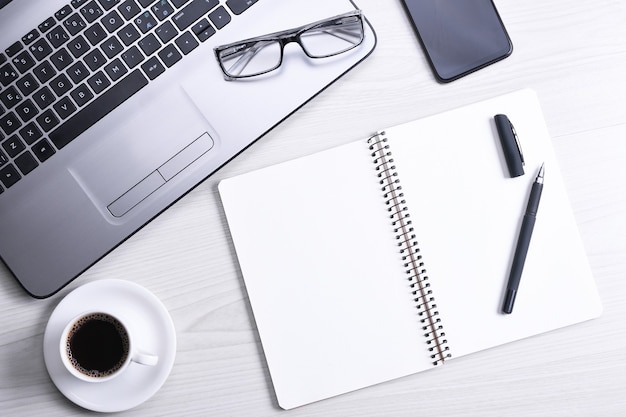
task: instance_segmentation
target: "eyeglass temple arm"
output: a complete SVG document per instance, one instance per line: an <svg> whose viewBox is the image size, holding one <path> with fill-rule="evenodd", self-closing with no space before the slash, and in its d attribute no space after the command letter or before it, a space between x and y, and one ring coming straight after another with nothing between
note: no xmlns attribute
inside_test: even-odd
<svg viewBox="0 0 626 417"><path fill-rule="evenodd" d="M346 29L334 29L336 28L329 29L319 28L319 32L322 32L340 39L350 43L356 44L360 38L360 34Z"/></svg>

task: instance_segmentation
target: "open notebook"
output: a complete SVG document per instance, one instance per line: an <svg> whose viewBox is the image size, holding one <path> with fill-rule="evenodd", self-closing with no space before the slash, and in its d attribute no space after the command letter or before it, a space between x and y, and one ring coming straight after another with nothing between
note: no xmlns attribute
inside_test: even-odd
<svg viewBox="0 0 626 417"><path fill-rule="evenodd" d="M531 90L525 90L410 123L392 127L360 141L222 181L219 189L279 404L288 409L440 365L447 360L599 316L601 305L536 95ZM546 171L542 199L513 314L505 315L500 312L511 262L530 187L542 162ZM498 113L507 114L518 132L526 161L526 175L510 179L493 118Z"/></svg>

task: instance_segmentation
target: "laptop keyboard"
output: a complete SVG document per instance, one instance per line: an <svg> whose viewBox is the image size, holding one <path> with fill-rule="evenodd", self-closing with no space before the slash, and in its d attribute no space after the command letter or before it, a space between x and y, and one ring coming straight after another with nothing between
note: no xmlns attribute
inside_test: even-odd
<svg viewBox="0 0 626 417"><path fill-rule="evenodd" d="M178 62L259 0L226 0L222 6L218 0L76 0L72 1L0 53L0 193L13 185L68 144L91 126Z"/></svg>

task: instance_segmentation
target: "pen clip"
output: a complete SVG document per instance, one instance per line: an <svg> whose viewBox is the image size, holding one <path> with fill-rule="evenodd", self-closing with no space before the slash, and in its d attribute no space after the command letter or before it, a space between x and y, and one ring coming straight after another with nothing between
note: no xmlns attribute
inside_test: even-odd
<svg viewBox="0 0 626 417"><path fill-rule="evenodd" d="M508 121L509 125L513 135L520 157L522 165L525 166L525 161L524 156L519 138L515 129L511 121L509 119Z"/></svg>

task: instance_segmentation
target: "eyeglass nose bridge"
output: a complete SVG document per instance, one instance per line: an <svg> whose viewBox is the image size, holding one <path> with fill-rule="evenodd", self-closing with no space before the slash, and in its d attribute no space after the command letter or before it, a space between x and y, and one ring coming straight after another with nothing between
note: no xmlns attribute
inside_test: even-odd
<svg viewBox="0 0 626 417"><path fill-rule="evenodd" d="M295 43L299 45L303 52L308 56L308 53L302 44L300 37L300 32L291 32L289 33L285 33L278 36L277 35L277 39L280 44L281 48L281 57L284 53L285 46L291 43Z"/></svg>

